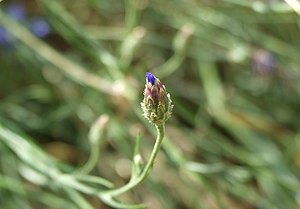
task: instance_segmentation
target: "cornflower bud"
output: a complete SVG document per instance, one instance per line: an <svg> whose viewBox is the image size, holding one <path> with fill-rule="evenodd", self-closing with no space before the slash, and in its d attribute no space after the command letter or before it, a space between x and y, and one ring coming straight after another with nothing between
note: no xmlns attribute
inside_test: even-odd
<svg viewBox="0 0 300 209"><path fill-rule="evenodd" d="M166 92L166 88L165 87L158 78L157 78L153 75L147 71L146 76L146 83L144 93L144 98L142 102L141 101L141 106L144 113L143 114L144 117L149 120L149 122L154 124L157 125L161 125L165 123L166 121L171 115L173 107L171 99L170 100L170 95Z"/></svg>

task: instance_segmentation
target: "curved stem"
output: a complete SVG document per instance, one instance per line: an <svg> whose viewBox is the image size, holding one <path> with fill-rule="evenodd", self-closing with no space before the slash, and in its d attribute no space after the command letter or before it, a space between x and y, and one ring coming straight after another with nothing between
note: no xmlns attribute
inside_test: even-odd
<svg viewBox="0 0 300 209"><path fill-rule="evenodd" d="M154 146L150 157L148 162L142 172L138 177L133 179L127 184L119 188L103 192L102 192L100 196L104 195L107 196L114 197L112 196L117 196L121 194L126 192L134 187L143 181L148 175L152 168L161 144L164 137L164 124L160 124L162 125L155 125L157 130L157 136L156 141Z"/></svg>
<svg viewBox="0 0 300 209"><path fill-rule="evenodd" d="M97 145L91 146L91 151L88 161L82 166L78 172L79 173L83 174L87 174L91 172L96 165L100 154L99 148L100 149L98 144L100 143L97 143Z"/></svg>

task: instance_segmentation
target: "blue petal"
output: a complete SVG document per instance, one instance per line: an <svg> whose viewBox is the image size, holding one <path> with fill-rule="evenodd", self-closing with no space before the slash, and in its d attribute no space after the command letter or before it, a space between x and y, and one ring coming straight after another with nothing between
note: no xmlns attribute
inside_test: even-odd
<svg viewBox="0 0 300 209"><path fill-rule="evenodd" d="M149 72L146 72L146 76L147 82L152 83L150 84L155 85L155 83L156 77Z"/></svg>

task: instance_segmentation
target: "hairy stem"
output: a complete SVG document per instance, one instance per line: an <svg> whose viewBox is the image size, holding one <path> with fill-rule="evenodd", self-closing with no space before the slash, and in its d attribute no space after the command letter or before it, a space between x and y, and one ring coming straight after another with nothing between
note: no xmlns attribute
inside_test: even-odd
<svg viewBox="0 0 300 209"><path fill-rule="evenodd" d="M107 196L114 197L112 196L117 196L128 191L136 186L144 180L148 175L152 168L157 155L161 145L162 141L164 137L164 124L160 124L162 125L155 125L157 130L157 136L156 141L154 146L150 157L148 162L143 170L139 176L133 179L127 184L119 188L103 192L102 192L100 196L104 195Z"/></svg>

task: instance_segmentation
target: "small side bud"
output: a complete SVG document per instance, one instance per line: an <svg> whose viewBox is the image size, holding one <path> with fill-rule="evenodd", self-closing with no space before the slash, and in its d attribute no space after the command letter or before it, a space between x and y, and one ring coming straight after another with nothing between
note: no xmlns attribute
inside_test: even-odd
<svg viewBox="0 0 300 209"><path fill-rule="evenodd" d="M152 74L148 72L146 74L146 83L144 93L144 98L142 102L141 101L141 106L144 113L143 114L144 117L150 121L148 122L158 125L164 124L171 115L173 107L173 105L170 96L166 91L166 90L165 86L161 83L161 81Z"/></svg>

